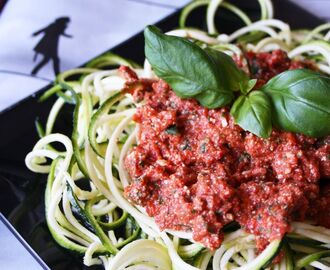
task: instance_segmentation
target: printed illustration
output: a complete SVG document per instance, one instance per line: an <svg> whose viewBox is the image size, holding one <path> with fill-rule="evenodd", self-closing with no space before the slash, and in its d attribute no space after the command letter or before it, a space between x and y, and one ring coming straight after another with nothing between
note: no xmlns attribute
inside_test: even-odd
<svg viewBox="0 0 330 270"><path fill-rule="evenodd" d="M44 35L38 43L34 48L35 53L33 61L37 61L38 55L42 55L42 60L35 66L31 72L32 75L36 75L42 67L46 65L49 61L53 61L53 69L56 76L60 71L60 59L58 55L58 50L60 37L63 36L68 38L72 38L72 35L65 33L67 27L70 22L70 17L61 17L56 19L53 23L33 33L33 37L37 36L43 33Z"/></svg>

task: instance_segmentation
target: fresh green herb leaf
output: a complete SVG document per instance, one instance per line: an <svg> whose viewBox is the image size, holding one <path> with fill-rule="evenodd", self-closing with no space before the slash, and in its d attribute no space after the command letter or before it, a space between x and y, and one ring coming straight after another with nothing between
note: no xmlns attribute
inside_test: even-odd
<svg viewBox="0 0 330 270"><path fill-rule="evenodd" d="M168 134L173 135L175 135L179 133L176 125L170 125L170 126L166 128L165 132Z"/></svg>
<svg viewBox="0 0 330 270"><path fill-rule="evenodd" d="M302 69L297 70L291 70L281 73L270 80L262 89L270 98L273 108L273 122L280 128L289 131L303 134L314 137L322 137L330 134L330 77L310 70Z"/></svg>
<svg viewBox="0 0 330 270"><path fill-rule="evenodd" d="M201 105L210 109L213 109L221 107L228 104L232 101L234 97L232 92L225 93L219 93L218 91L206 90L200 94L195 96L194 98L195 98L199 101Z"/></svg>
<svg viewBox="0 0 330 270"><path fill-rule="evenodd" d="M237 124L244 129L249 131L258 136L264 138L268 138L270 135L272 130L271 117L271 105L269 99L266 94L261 91L253 91L247 96L240 96L234 103L231 109L231 114L234 118Z"/></svg>
<svg viewBox="0 0 330 270"><path fill-rule="evenodd" d="M227 81L229 85L230 86L228 86L231 91L238 91L240 86L241 82L246 84L250 81L248 76L242 69L238 68L236 64L230 56L220 51L209 48L205 48L204 50L209 56L212 61L214 61L219 78L221 78L221 82L220 83L223 81Z"/></svg>
<svg viewBox="0 0 330 270"><path fill-rule="evenodd" d="M252 79L248 81L244 80L239 82L239 86L241 93L246 94L247 94L253 89L257 82L257 79Z"/></svg>
<svg viewBox="0 0 330 270"><path fill-rule="evenodd" d="M161 33L159 29L153 26L149 26L144 30L145 42L145 53L148 60L157 76L165 80L172 88L178 96L183 98L194 97L204 106L210 108L215 108L229 104L233 100L234 96L233 91L239 89L239 81L247 79L246 75L239 69L231 58L225 54L211 49L204 50L197 45L183 38L165 35Z"/></svg>
<svg viewBox="0 0 330 270"><path fill-rule="evenodd" d="M208 60L208 58L200 47L182 38L172 36L168 36L161 33L159 29L153 26L149 26L144 30L145 42L145 54L155 73L161 78L168 82L179 97L191 97L200 93L205 90L209 89L213 91L217 91L217 79L214 71Z"/></svg>

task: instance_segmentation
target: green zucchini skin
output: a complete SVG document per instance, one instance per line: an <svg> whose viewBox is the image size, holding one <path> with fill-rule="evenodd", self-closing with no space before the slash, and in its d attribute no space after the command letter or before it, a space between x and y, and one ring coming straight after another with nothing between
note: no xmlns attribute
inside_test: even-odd
<svg viewBox="0 0 330 270"><path fill-rule="evenodd" d="M317 261L323 258L330 257L330 250L324 250L326 251L322 251L307 255L303 257L296 262L296 266L295 266L294 270L298 270L302 269L306 266L307 266L311 263L315 261Z"/></svg>
<svg viewBox="0 0 330 270"><path fill-rule="evenodd" d="M295 263L294 262L293 253L289 245L287 238L286 237L283 241L283 248L285 256L286 262L286 270L294 270Z"/></svg>
<svg viewBox="0 0 330 270"><path fill-rule="evenodd" d="M92 116L88 130L88 139L91 146L95 153L99 156L103 158L105 157L105 149L101 147L99 146L101 145L96 142L95 132L96 134L96 124L101 115L107 114L115 103L121 99L124 95L123 93L119 92L118 92L106 100L100 107Z"/></svg>
<svg viewBox="0 0 330 270"><path fill-rule="evenodd" d="M298 235L292 234L287 234L286 237L287 241L291 243L297 244L305 246L317 248L321 248L322 242L316 240L303 237Z"/></svg>

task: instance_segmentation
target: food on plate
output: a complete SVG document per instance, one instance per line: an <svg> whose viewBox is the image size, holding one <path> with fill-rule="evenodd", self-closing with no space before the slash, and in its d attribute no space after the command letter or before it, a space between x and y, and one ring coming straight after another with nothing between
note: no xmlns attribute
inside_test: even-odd
<svg viewBox="0 0 330 270"><path fill-rule="evenodd" d="M147 26L144 32L146 61L143 68L132 62L114 54L108 53L88 63L86 67L67 71L58 76L56 85L44 93L40 99L44 100L57 93L58 97L51 110L45 128L37 121L40 139L26 158L26 164L32 171L49 174L45 195L46 219L50 232L59 245L82 255L85 266L102 264L105 269L252 269L329 269L330 261L330 115L330 56L329 33L330 25L326 24L310 31L294 31L284 22L274 19L271 1L260 0L261 20L254 22L238 7L222 1L194 1L182 11L179 29L164 34L155 26ZM228 9L237 15L248 25L229 35L218 33L214 23L214 16L218 7ZM207 32L186 27L186 20L192 10L207 4ZM74 106L72 134L56 133L54 125L64 106ZM119 68L104 70L101 69L118 64Z"/></svg>

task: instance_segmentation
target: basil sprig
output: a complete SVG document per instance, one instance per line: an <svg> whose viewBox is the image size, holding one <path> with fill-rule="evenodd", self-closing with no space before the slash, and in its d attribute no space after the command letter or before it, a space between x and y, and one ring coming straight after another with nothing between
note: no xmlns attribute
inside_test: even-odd
<svg viewBox="0 0 330 270"><path fill-rule="evenodd" d="M286 71L276 76L272 79L259 90L252 91L257 81L249 79L247 75L237 67L232 58L221 52L208 48L204 49L186 39L162 34L159 29L153 26L149 26L144 30L145 42L145 54L156 75L167 82L178 96L184 98L193 98L199 101L201 105L211 109L233 104L231 110L231 114L234 118L236 123L243 128L262 138L268 138L272 132L272 124L284 130L303 134L314 137L322 137L330 134L330 77L308 70L303 69ZM240 91L237 95L234 91Z"/></svg>
<svg viewBox="0 0 330 270"><path fill-rule="evenodd" d="M270 112L271 110L271 104L268 96L264 92L260 91L254 91L247 95L243 95L237 98L232 107L230 113L234 117L235 121L238 125L244 129L249 131L260 137L264 138L268 138L270 136L272 129L272 124Z"/></svg>
<svg viewBox="0 0 330 270"><path fill-rule="evenodd" d="M233 60L226 54L210 49L204 50L197 45L183 38L165 35L161 33L159 29L153 26L149 26L144 30L145 42L145 53L148 60L157 76L161 78L167 82L178 96L184 98L193 97L199 101L203 106L210 108L215 108L229 104L234 98L233 90L238 90L238 82L248 78L244 72L237 68Z"/></svg>
<svg viewBox="0 0 330 270"><path fill-rule="evenodd" d="M318 73L310 70L302 69L291 70L281 73L270 80L261 90L270 97L273 107L273 121L275 125L284 130L304 134L313 137L322 137L330 134L330 77Z"/></svg>

